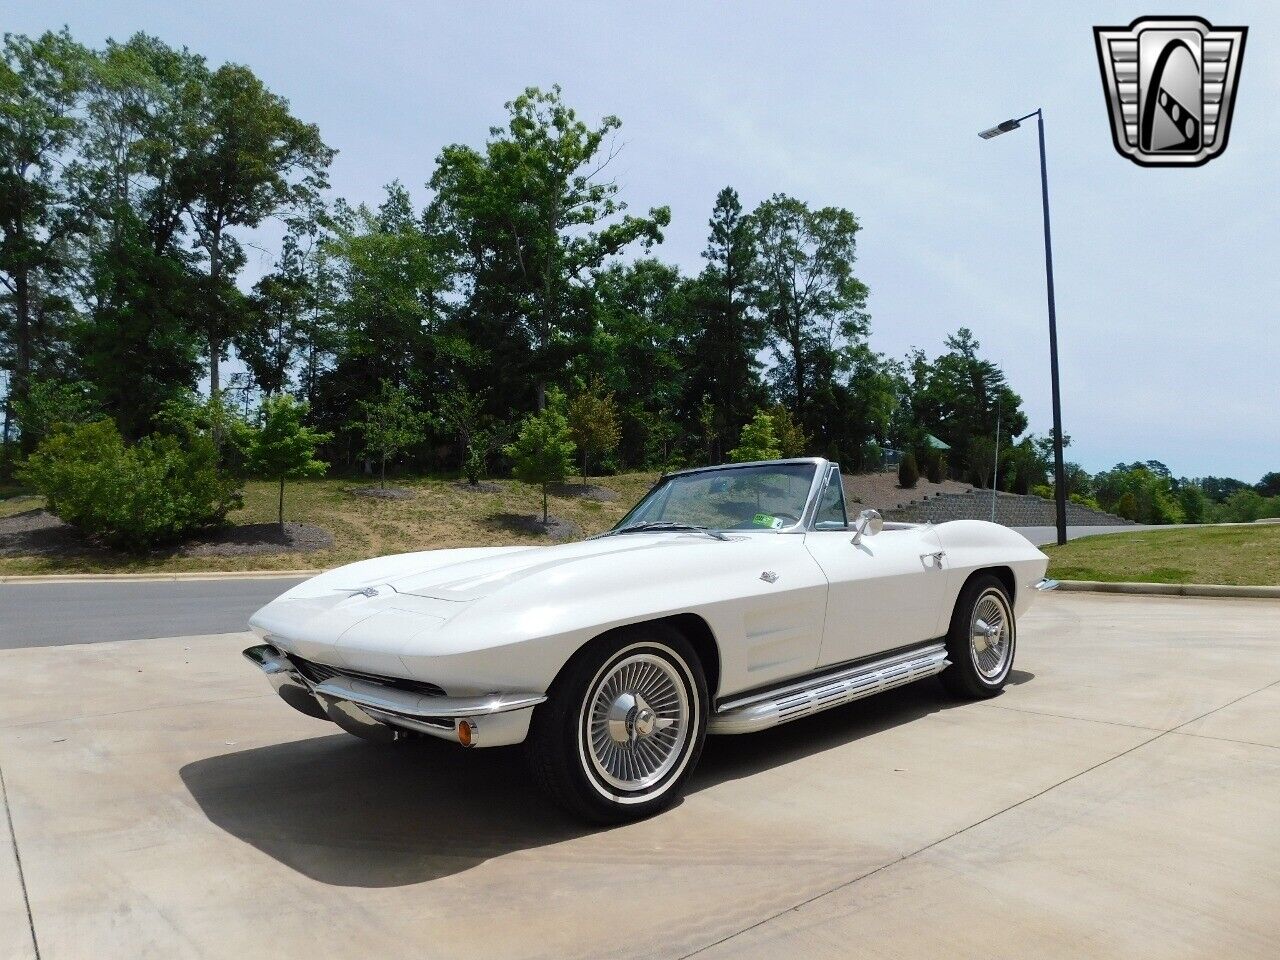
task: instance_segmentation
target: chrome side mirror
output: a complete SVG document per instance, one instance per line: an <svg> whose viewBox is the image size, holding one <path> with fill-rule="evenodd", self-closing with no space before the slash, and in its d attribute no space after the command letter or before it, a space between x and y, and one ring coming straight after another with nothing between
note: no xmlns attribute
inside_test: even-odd
<svg viewBox="0 0 1280 960"><path fill-rule="evenodd" d="M864 536L873 536L878 534L882 531L884 524L883 518L879 512L873 509L867 509L860 512L855 525L854 534L851 540L852 545L858 545Z"/></svg>

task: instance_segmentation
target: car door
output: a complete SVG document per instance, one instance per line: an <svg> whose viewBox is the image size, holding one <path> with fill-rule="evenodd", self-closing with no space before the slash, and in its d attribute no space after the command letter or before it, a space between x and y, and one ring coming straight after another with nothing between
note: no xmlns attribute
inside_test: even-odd
<svg viewBox="0 0 1280 960"><path fill-rule="evenodd" d="M818 666L829 666L943 636L950 611L944 611L946 557L936 532L929 526L885 530L875 535L863 536L857 544L852 543L853 526L844 515L843 495L840 488L838 470L819 506L813 529L805 534L806 547L822 569L830 585Z"/></svg>

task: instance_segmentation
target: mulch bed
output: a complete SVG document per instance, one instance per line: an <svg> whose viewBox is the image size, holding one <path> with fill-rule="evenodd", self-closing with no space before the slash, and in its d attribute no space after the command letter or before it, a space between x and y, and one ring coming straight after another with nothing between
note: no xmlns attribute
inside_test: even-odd
<svg viewBox="0 0 1280 960"><path fill-rule="evenodd" d="M560 497L574 497L601 502L611 502L617 499L618 495L615 491L598 485L577 483L573 484L559 484L549 488L551 493Z"/></svg>
<svg viewBox="0 0 1280 960"><path fill-rule="evenodd" d="M44 509L32 509L0 519L0 556L69 557L108 553L105 548L95 546L84 539L79 532Z"/></svg>
<svg viewBox="0 0 1280 960"><path fill-rule="evenodd" d="M175 552L180 556L193 557L216 556L238 556L294 552L305 552L333 548L335 541L332 532L311 524L286 522L283 527L275 523L249 524L219 528L203 534L177 548Z"/></svg>
<svg viewBox="0 0 1280 960"><path fill-rule="evenodd" d="M387 487L366 486L345 488L345 492L357 496L389 500L404 500L413 499L417 494L414 489L393 486Z"/></svg>
<svg viewBox="0 0 1280 960"><path fill-rule="evenodd" d="M334 535L326 529L308 524L287 522L282 530L278 524L268 523L228 526L206 531L176 547L151 551L150 557L181 556L186 557L258 555L331 549L334 545ZM35 556L53 558L117 558L125 555L87 539L74 528L43 509L35 509L0 519L0 556Z"/></svg>
<svg viewBox="0 0 1280 960"><path fill-rule="evenodd" d="M473 493L498 493L503 492L508 488L504 484L491 481L480 481L476 484L472 484L465 481L458 481L453 484L454 488L464 492Z"/></svg>
<svg viewBox="0 0 1280 960"><path fill-rule="evenodd" d="M579 538L582 534L581 528L573 522L552 516L548 517L548 523L544 525L540 515L535 516L507 513L499 513L490 518L493 524L505 530L526 534L543 535L555 541L566 541Z"/></svg>

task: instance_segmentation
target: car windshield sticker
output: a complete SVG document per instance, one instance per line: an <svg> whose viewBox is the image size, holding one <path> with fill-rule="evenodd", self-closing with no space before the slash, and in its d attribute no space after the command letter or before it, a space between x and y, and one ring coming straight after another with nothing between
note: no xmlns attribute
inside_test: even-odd
<svg viewBox="0 0 1280 960"><path fill-rule="evenodd" d="M753 518L754 525L771 529L779 529L785 524L781 518L772 516L764 513L757 513Z"/></svg>

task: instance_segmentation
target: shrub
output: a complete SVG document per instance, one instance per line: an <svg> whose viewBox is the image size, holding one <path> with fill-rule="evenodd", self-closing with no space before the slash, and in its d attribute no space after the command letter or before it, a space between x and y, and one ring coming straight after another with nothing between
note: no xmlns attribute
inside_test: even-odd
<svg viewBox="0 0 1280 960"><path fill-rule="evenodd" d="M31 456L23 472L24 480L44 496L50 511L79 530L111 546L134 551L177 540L201 528L222 522L228 512L242 504L238 482L217 470L217 452L211 439L195 436L182 445L172 436L151 436L130 447L125 444L113 422L105 420L82 425L57 427Z"/></svg>
<svg viewBox="0 0 1280 960"><path fill-rule="evenodd" d="M1030 493L1035 496L1048 500L1053 500L1055 495L1054 490L1051 486L1044 484L1036 484L1031 487ZM1078 495L1072 495L1073 497Z"/></svg>
<svg viewBox="0 0 1280 960"><path fill-rule="evenodd" d="M802 428L796 421L789 410L784 405L778 404L769 411L769 417L772 423L773 433L776 439L780 457L791 458L805 455L809 442Z"/></svg>
<svg viewBox="0 0 1280 960"><path fill-rule="evenodd" d="M903 457L899 467L898 475L899 479L899 486L905 489L914 489L919 481L920 474L914 454L908 452Z"/></svg>
<svg viewBox="0 0 1280 960"><path fill-rule="evenodd" d="M1133 492L1129 491L1124 493L1115 504L1114 511L1118 516L1128 520L1137 520L1139 512L1137 500Z"/></svg>
<svg viewBox="0 0 1280 960"><path fill-rule="evenodd" d="M1096 499L1081 493L1070 493L1069 498L1070 502L1089 508L1101 511L1103 510Z"/></svg>
<svg viewBox="0 0 1280 960"><path fill-rule="evenodd" d="M588 386L568 403L565 412L570 434L581 455L583 484L587 485L590 466L616 447L621 437L617 414L617 405L612 392L607 392L599 376L593 376Z"/></svg>
<svg viewBox="0 0 1280 960"><path fill-rule="evenodd" d="M774 421L770 414L763 410L758 410L752 420L743 426L738 446L728 451L728 457L731 462L750 462L777 459L781 457L781 449L776 437Z"/></svg>
<svg viewBox="0 0 1280 960"><path fill-rule="evenodd" d="M942 482L946 474L946 460L940 451L932 449L925 456L925 474L929 482L937 484Z"/></svg>

